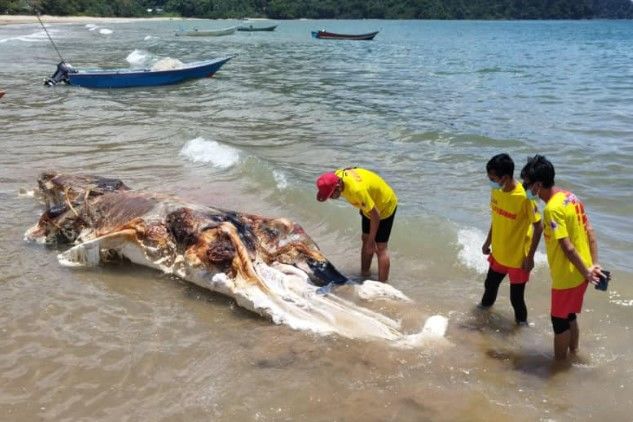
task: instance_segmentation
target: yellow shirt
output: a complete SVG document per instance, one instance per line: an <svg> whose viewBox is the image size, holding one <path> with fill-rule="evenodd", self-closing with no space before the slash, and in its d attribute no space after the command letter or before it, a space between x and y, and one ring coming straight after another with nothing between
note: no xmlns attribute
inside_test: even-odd
<svg viewBox="0 0 633 422"><path fill-rule="evenodd" d="M492 218L491 224L492 234L491 245L493 258L502 265L512 268L521 268L522 264L530 249L533 232L533 224L541 220L535 201L529 200L522 185L518 182L512 192L505 192L501 189L492 189L490 205Z"/></svg>
<svg viewBox="0 0 633 422"><path fill-rule="evenodd" d="M350 204L359 209L366 217L370 218L370 212L375 206L380 215L380 219L386 219L392 215L397 205L397 197L392 189L380 176L373 172L362 168L337 169L334 173L344 181L344 188L341 194Z"/></svg>
<svg viewBox="0 0 633 422"><path fill-rule="evenodd" d="M558 192L550 198L544 209L544 235L552 281L552 289L566 289L576 287L584 282L584 277L567 257L559 243L559 239L568 238L587 267L592 266L592 261L587 230L587 219L582 202L573 194L569 192Z"/></svg>

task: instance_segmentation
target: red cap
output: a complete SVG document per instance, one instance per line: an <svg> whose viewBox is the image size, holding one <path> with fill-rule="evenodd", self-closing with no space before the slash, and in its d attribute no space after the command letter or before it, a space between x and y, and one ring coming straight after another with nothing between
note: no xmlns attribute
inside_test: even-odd
<svg viewBox="0 0 633 422"><path fill-rule="evenodd" d="M317 195L317 200L322 202L329 198L334 191L339 181L339 177L335 174L331 172L327 172L318 177L316 184L318 190Z"/></svg>

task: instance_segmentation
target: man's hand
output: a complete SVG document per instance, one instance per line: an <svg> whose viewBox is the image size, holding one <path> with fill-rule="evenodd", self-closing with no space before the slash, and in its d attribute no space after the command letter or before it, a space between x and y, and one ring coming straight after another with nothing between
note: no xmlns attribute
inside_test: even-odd
<svg viewBox="0 0 633 422"><path fill-rule="evenodd" d="M600 282L600 277L606 277L604 273L603 275L602 268L599 264L598 264L593 264L588 270L586 276L585 274L585 279L590 283L596 285Z"/></svg>
<svg viewBox="0 0 633 422"><path fill-rule="evenodd" d="M588 268L587 272L584 276L586 281L592 284L596 285L599 283L600 277L605 275L602 273L602 269L600 265L596 264Z"/></svg>
<svg viewBox="0 0 633 422"><path fill-rule="evenodd" d="M365 243L363 248L363 252L368 255L372 255L375 253L376 249L376 245L375 241L369 240L366 242Z"/></svg>
<svg viewBox="0 0 633 422"><path fill-rule="evenodd" d="M491 253L490 246L490 242L486 241L482 246L482 252L484 255L488 255Z"/></svg>
<svg viewBox="0 0 633 422"><path fill-rule="evenodd" d="M531 271L534 267L534 258L529 256L528 256L524 258L522 265L522 269L525 271Z"/></svg>

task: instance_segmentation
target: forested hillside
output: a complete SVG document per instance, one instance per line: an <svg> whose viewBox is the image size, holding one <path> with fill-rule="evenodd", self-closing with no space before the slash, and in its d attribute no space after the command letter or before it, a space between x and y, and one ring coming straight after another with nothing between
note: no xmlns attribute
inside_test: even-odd
<svg viewBox="0 0 633 422"><path fill-rule="evenodd" d="M348 19L370 18L387 19L587 19L604 18L633 19L633 4L631 0L30 0L43 14L60 15L122 16L170 15L188 17L219 18L267 17L275 19L312 18L319 19L331 18ZM33 13L25 0L0 0L0 13L19 14Z"/></svg>

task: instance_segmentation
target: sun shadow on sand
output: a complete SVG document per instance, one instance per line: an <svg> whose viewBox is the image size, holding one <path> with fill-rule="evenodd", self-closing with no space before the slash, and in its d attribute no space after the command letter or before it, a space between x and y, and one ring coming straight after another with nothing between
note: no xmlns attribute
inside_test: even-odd
<svg viewBox="0 0 633 422"><path fill-rule="evenodd" d="M507 369L520 372L543 379L549 379L576 366L589 367L588 362L581 356L574 355L565 361L554 361L553 352L550 339L541 338L542 335L550 335L532 327L520 326L516 324L513 318L509 318L491 309L481 309L477 307L473 307L470 312L464 315L464 320L454 325L455 329L462 330L462 340L478 345L487 357L498 362Z"/></svg>
<svg viewBox="0 0 633 422"><path fill-rule="evenodd" d="M505 363L512 369L518 371L544 379L550 378L567 371L576 363L583 363L582 360L576 357L563 361L555 361L552 355L539 350L522 350L518 352L507 350L498 350L490 349L486 351L486 355L491 358Z"/></svg>
<svg viewBox="0 0 633 422"><path fill-rule="evenodd" d="M459 323L457 327L468 331L486 333L491 333L506 337L515 334L524 328L517 325L513 319L507 318L491 309L482 309L476 306L471 309L470 314L466 316L465 320Z"/></svg>

